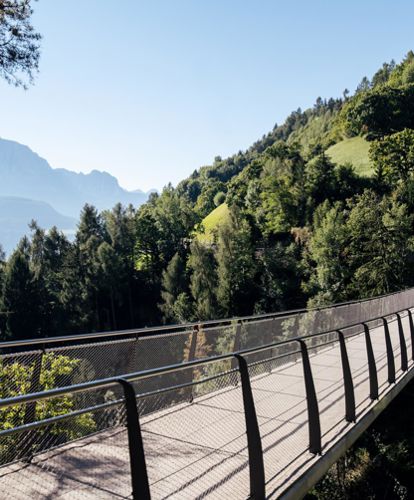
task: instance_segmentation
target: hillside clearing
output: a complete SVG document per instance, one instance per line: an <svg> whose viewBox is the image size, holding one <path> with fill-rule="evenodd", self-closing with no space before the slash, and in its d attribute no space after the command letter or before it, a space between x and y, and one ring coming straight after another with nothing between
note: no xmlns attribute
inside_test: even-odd
<svg viewBox="0 0 414 500"><path fill-rule="evenodd" d="M361 137L355 137L346 139L334 145L327 149L326 153L334 163L341 164L352 163L356 173L365 177L370 177L373 175L374 171L373 167L369 159L369 142Z"/></svg>
<svg viewBox="0 0 414 500"><path fill-rule="evenodd" d="M229 220L230 214L228 206L225 202L217 207L209 214L203 219L202 224L204 231L203 233L198 233L197 238L199 242L206 243L212 243L214 239L214 233L218 228L221 224L225 223Z"/></svg>

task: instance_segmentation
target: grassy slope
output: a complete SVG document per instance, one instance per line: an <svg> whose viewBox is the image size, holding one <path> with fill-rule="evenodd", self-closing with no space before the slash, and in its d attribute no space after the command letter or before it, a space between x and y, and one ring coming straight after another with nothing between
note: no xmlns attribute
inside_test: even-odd
<svg viewBox="0 0 414 500"><path fill-rule="evenodd" d="M340 164L351 163L358 174L362 176L369 177L373 175L373 168L368 157L369 143L361 137L354 137L349 139L346 139L328 148L326 152L333 162Z"/></svg>
<svg viewBox="0 0 414 500"><path fill-rule="evenodd" d="M198 241L206 243L209 243L213 241L213 231L218 228L219 225L226 222L229 218L229 211L228 206L225 202L216 208L209 214L203 219L202 224L204 228L204 233L199 233L197 236Z"/></svg>

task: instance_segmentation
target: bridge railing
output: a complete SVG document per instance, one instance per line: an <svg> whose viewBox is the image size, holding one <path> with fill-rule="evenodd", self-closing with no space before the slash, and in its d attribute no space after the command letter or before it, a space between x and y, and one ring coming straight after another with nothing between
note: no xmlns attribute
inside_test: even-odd
<svg viewBox="0 0 414 500"><path fill-rule="evenodd" d="M123 331L7 342L0 343L0 388L3 398L18 394L31 393L56 387L64 387L98 379L120 376L124 374L211 357L280 342L311 332L315 333L342 328L356 322L362 322L414 304L414 289L409 289L401 292L359 301L353 301L320 308L221 320ZM168 376L159 376L156 380L146 381L145 392L158 389L169 383ZM36 418L32 405L24 417L24 422L28 423Z"/></svg>
<svg viewBox="0 0 414 500"><path fill-rule="evenodd" d="M218 415L213 428L206 421L205 445L212 450L223 452L222 443L232 427L240 429L237 440L226 445L233 453L241 479L236 487L255 498L265 498L265 469L267 453L264 449L265 437L256 409L261 400L255 385L282 365L301 363L303 396L307 412L307 444L298 443L298 454L303 449L315 454L323 453L324 446L320 415L320 393L316 390L312 364L314 354L331 346L339 347L342 371L340 398L343 402L344 413L337 424L355 422L358 418L358 401L355 394L355 377L369 379L369 392L363 398L378 399L379 392L377 359L372 346L371 331L380 326L386 342L387 382L393 384L397 373L408 371L408 359L414 360L414 326L411 308L403 308L362 321L354 322L334 330L330 329L227 353L127 374L0 400L0 418L4 425L0 433L0 488L7 488L7 479L18 469L23 485L26 465L33 464L40 468L63 471L63 476L82 478L85 483L98 485L102 471L98 466L105 462L105 475L113 475L112 493L118 494L132 488L134 498L149 498L170 473L171 459L162 461L150 436L157 433L165 415L197 402L202 409L213 398L221 397L234 415L223 424L217 408ZM208 458L203 455L191 465L192 475L189 481L201 481L208 469L210 482L217 483L228 477L223 470L225 459L217 454ZM366 360L357 371L350 366L347 343L361 332L364 336ZM185 422L170 417L168 434L180 439L181 430L195 424L190 412ZM390 338L389 322L397 322L399 344L397 360ZM41 491L42 477L34 474L30 477L32 491ZM270 402L269 413L277 420L277 412L283 411L275 400ZM98 446L96 436L105 436L105 441ZM120 439L127 428L127 443ZM411 342L411 351L407 349L407 332ZM29 413L36 417L33 422L25 418ZM120 465L129 462L129 471ZM174 448L164 452L174 456ZM198 432L203 432L202 426L196 426ZM152 416L154 421L147 423L147 418ZM403 318L408 331L404 332ZM144 423L145 437L141 430Z"/></svg>

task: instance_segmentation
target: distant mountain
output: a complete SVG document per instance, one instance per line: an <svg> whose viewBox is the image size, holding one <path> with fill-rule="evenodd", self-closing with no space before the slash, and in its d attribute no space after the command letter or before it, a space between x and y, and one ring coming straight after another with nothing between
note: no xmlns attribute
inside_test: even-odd
<svg viewBox="0 0 414 500"><path fill-rule="evenodd" d="M0 242L3 249L8 253L10 253L22 236L28 233L28 225L32 219L36 219L39 225L44 228L48 228L56 226L65 232L72 233L76 226L76 219L71 217L65 216L56 211L53 207L46 203L22 198L12 197L0 197Z"/></svg>
<svg viewBox="0 0 414 500"><path fill-rule="evenodd" d="M0 139L0 196L10 196L42 201L51 205L54 209L63 214L77 218L81 209L86 202L94 205L100 210L112 208L116 203L139 205L147 200L148 194L138 190L131 192L120 187L116 178L106 172L94 170L88 174L78 173L64 169L51 167L46 160L42 158L28 147L10 140ZM36 218L35 212L32 218Z"/></svg>
<svg viewBox="0 0 414 500"><path fill-rule="evenodd" d="M119 202L125 205L132 203L136 208L146 201L151 191L147 193L139 190L128 191L119 186L117 179L108 173L94 170L88 174L78 173L60 168L54 169L42 158L28 147L13 141L0 139L0 244L7 253L11 252L22 236L28 233L28 225L33 218L45 229L55 226L69 234L74 232L79 214L85 203L93 204L99 210L110 209Z"/></svg>

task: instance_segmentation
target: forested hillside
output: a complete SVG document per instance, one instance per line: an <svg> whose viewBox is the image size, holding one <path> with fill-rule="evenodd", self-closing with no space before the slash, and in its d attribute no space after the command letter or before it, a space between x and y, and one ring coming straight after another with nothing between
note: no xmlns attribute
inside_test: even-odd
<svg viewBox="0 0 414 500"><path fill-rule="evenodd" d="M414 56L411 51L401 64L384 64L371 80L364 77L353 96L347 90L341 99L317 99L312 109L294 111L282 126L277 126L248 149L225 159L217 157L212 165L201 167L175 188L170 185L139 208L116 206L113 210L100 213L91 205L84 206L74 243L55 229L46 232L33 222L31 238L23 238L9 259L1 264L2 338L20 338L198 320L273 311L300 306L324 304L389 292L413 285L414 127ZM372 171L360 169L366 155ZM349 161L335 164L334 159L344 155Z"/></svg>

